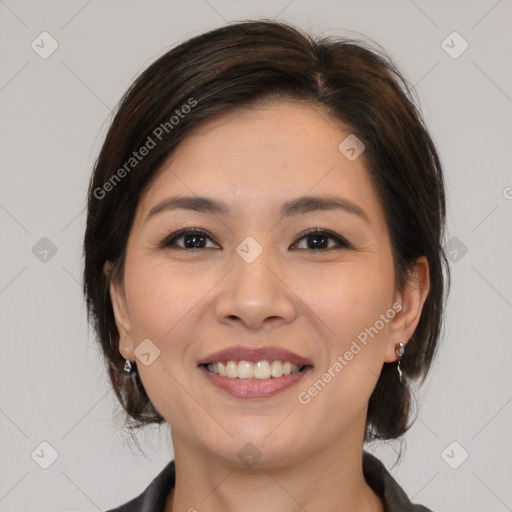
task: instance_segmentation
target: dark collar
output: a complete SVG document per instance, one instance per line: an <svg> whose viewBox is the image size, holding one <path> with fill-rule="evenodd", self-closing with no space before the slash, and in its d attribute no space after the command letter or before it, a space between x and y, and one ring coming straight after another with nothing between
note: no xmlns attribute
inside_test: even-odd
<svg viewBox="0 0 512 512"><path fill-rule="evenodd" d="M368 484L372 489L383 501L385 512L433 512L425 507L413 504L379 459L367 452L363 452L363 474ZM163 512L168 494L175 485L175 463L170 461L139 496L124 504L107 512Z"/></svg>

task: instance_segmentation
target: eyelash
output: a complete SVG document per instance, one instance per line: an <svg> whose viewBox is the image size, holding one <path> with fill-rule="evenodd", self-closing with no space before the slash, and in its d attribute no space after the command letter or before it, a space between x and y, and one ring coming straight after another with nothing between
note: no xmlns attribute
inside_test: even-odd
<svg viewBox="0 0 512 512"><path fill-rule="evenodd" d="M298 249L300 250L304 250L310 253L316 253L334 249L350 249L351 245L342 237L330 231L314 228L296 235L296 240L295 244L310 235L324 235L331 239L336 241L339 247L333 247L325 249ZM174 245L177 240L188 234L198 234L206 237L213 241L209 233L199 228L187 228L178 231L165 238L159 243L158 248L161 249L169 248ZM194 251L203 250L200 248L191 248L193 249L177 246L174 247L188 251Z"/></svg>

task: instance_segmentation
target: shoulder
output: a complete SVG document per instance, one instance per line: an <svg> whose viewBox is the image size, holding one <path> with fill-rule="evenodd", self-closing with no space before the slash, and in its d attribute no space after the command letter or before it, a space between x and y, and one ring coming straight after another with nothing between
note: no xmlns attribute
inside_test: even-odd
<svg viewBox="0 0 512 512"><path fill-rule="evenodd" d="M412 503L404 491L395 480L381 461L374 456L367 452L363 452L363 473L368 484L382 500L384 504L386 512L433 512L422 505Z"/></svg>
<svg viewBox="0 0 512 512"><path fill-rule="evenodd" d="M169 493L174 486L175 482L175 470L174 461L170 461L150 483L141 494L129 501L113 509L109 509L107 512L163 512L164 510L166 499Z"/></svg>

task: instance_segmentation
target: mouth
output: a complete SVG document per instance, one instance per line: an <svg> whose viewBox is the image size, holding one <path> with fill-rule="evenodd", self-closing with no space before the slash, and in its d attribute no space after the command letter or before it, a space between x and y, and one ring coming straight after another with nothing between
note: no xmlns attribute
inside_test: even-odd
<svg viewBox="0 0 512 512"><path fill-rule="evenodd" d="M262 360L255 362L244 360L227 360L229 361L211 363L202 365L208 372L231 379L249 380L253 379L264 380L279 378L290 375L300 373L306 369L309 365L304 365L300 366L289 361L273 360L274 361Z"/></svg>
<svg viewBox="0 0 512 512"><path fill-rule="evenodd" d="M198 362L198 366L211 384L220 388L236 398L264 398L272 396L288 388L296 383L307 373L313 369L312 362L294 353L274 347L269 347L258 349L252 348L236 347L232 349L223 350L210 355Z"/></svg>

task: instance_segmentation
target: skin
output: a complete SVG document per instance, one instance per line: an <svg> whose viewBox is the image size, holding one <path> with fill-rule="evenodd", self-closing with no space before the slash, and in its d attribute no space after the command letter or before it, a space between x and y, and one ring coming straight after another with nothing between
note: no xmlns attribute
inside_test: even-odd
<svg viewBox="0 0 512 512"><path fill-rule="evenodd" d="M424 257L418 259L412 280L403 294L395 290L393 263L388 230L378 198L362 158L350 162L337 147L351 133L315 105L289 101L243 108L212 117L194 128L171 155L140 199L129 239L122 283L113 281L110 288L120 340L119 349L123 357L135 361L134 349L147 338L160 349L160 354L148 367L138 361L137 368L151 401L171 426L177 472L176 487L167 500L166 511L241 511L250 506L251 512L304 510L345 511L383 511L383 505L364 480L361 459L368 402L384 362L396 361L395 344L409 340L416 328L428 290L428 264ZM311 360L315 368L297 384L273 397L255 400L236 399L209 383L197 367L197 361L215 351L237 345L283 347ZM298 392L307 390L350 346L357 335L373 324L397 302L402 308L307 405L297 399ZM353 201L366 212L369 222L342 210L316 211L280 219L279 208L286 200L312 195L334 194ZM162 200L175 195L205 196L226 202L232 211L227 216L181 210L162 212L145 221L149 211ZM158 248L161 240L182 228L201 228L211 235L198 250L184 249L184 238L177 239L174 247ZM311 237L299 238L299 233L314 227L329 230L349 241L350 248L340 247L335 239L327 239L329 247L316 249ZM248 235L256 239L264 252L249 265L235 250ZM241 462L236 453L249 441L262 453L259 462L250 469Z"/></svg>

